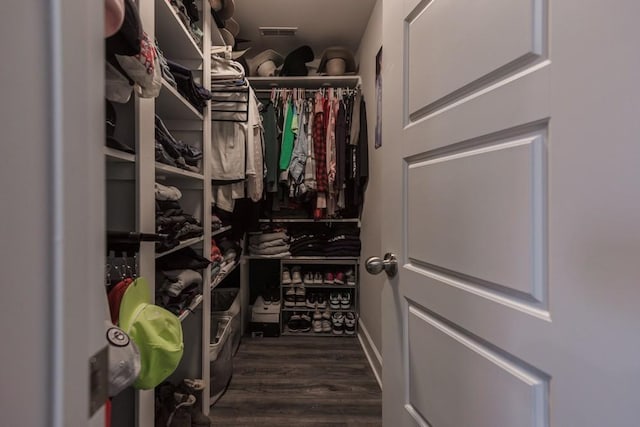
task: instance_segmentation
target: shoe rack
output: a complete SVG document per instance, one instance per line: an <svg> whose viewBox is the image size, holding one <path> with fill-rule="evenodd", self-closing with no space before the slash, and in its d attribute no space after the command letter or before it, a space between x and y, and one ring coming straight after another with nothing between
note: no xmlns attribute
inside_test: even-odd
<svg viewBox="0 0 640 427"><path fill-rule="evenodd" d="M129 154L105 147L107 190L107 229L112 230L135 231L145 233L156 233L154 182L179 188L184 196L180 201L183 209L201 222L205 232L202 237L181 241L179 246L164 253L156 253L154 242L142 242L138 256L139 274L147 279L153 293L155 289L156 260L185 247L191 247L210 260L211 222L211 174L209 162L211 130L209 106L202 113L192 106L176 89L163 80L159 96L154 99L144 99L134 95L129 103L117 106L119 137L136 147L136 154ZM224 42L211 17L208 0L196 0L200 16L198 24L204 35L202 43L198 43L191 35L168 0L138 0L137 4L144 30L152 40L156 38L164 56L192 70L195 79L206 88L210 88L210 52L212 46L223 46ZM209 266L202 274L203 278L202 294L193 300L189 309L179 316L182 322L185 348L181 363L169 380L176 383L184 378L206 379L210 377L209 367L211 271ZM204 156L198 173L155 162L155 118L157 114L176 138L202 149ZM112 424L121 427L153 427L155 423L154 390L139 390L129 389L114 399ZM205 379L201 399L203 413L209 412L209 381Z"/></svg>
<svg viewBox="0 0 640 427"><path fill-rule="evenodd" d="M312 336L335 337L356 337L358 330L359 308L359 257L288 257L280 260L280 330L282 336ZM333 318L327 319L332 325L331 331L326 330L321 332L314 331L313 324L313 313L317 310L321 312L327 311L332 314L336 312L343 313L353 313L355 317L355 328L352 334L347 334L343 328L341 333L335 334ZM294 313L298 314L305 313L309 315L312 323L310 331L292 330L288 323ZM355 285L348 285L345 276L343 284L328 284L324 283L325 274L329 272L333 274L335 278L337 272L345 272L352 269L355 279ZM285 304L287 292L292 289L304 289L304 306L299 305L292 307ZM331 308L330 297L331 293L350 293L350 302L349 307ZM282 282L283 274L287 269L290 273L295 267L300 269L303 283L298 284ZM310 294L325 296L326 308L318 308L317 303L312 307L306 304ZM323 283L304 284L304 277L306 273L322 273Z"/></svg>

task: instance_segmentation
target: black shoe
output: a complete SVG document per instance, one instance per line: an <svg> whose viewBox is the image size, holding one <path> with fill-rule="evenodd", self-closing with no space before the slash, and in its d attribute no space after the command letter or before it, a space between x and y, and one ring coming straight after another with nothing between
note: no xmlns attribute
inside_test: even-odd
<svg viewBox="0 0 640 427"><path fill-rule="evenodd" d="M299 332L300 330L301 319L300 315L296 312L294 312L289 319L287 323L288 328L290 332Z"/></svg>
<svg viewBox="0 0 640 427"><path fill-rule="evenodd" d="M307 312L304 312L300 317L299 328L299 332L309 332L311 329L312 325L311 318Z"/></svg>

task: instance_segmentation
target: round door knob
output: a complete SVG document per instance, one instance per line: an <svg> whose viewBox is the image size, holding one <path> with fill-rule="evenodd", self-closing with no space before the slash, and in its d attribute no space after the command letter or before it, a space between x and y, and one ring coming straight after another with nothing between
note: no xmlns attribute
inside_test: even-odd
<svg viewBox="0 0 640 427"><path fill-rule="evenodd" d="M380 273L384 270L389 277L394 277L397 273L397 259L393 253L386 253L383 259L379 257L371 257L366 260L365 265L367 271L371 274L376 275Z"/></svg>

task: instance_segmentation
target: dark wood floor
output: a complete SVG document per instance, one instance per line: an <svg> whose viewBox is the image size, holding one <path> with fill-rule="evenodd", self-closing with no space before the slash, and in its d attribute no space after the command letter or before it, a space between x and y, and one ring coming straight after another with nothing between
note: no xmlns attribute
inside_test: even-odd
<svg viewBox="0 0 640 427"><path fill-rule="evenodd" d="M210 416L215 426L381 426L381 392L363 352L356 338L291 337L286 336L278 338L244 338L234 361L234 373L228 390L211 409Z"/></svg>

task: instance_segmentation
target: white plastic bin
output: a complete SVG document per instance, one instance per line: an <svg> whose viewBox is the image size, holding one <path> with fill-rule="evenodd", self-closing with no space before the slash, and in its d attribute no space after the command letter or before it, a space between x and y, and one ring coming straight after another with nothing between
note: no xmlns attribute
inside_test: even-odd
<svg viewBox="0 0 640 427"><path fill-rule="evenodd" d="M226 389L231 378L233 370L233 352L231 336L233 332L232 327L232 317L228 316L212 317L211 322L211 340L209 352L210 366L210 404L213 405L222 395Z"/></svg>
<svg viewBox="0 0 640 427"><path fill-rule="evenodd" d="M232 354L236 353L239 347L242 333L241 328L241 319L240 315L241 309L239 288L217 288L212 291L211 304L211 311L212 325L216 318L226 317L230 317L232 330L231 339Z"/></svg>

